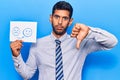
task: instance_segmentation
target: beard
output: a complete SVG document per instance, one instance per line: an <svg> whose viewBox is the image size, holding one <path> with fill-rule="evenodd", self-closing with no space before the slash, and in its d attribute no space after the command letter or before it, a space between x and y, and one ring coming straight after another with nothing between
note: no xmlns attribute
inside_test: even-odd
<svg viewBox="0 0 120 80"><path fill-rule="evenodd" d="M55 25L55 27L52 23L53 32L57 35L62 35L66 33L68 26L64 28L62 25Z"/></svg>

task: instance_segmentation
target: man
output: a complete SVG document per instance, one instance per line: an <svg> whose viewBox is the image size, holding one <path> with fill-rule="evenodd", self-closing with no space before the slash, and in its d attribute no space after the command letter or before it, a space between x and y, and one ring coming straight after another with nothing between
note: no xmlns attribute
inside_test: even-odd
<svg viewBox="0 0 120 80"><path fill-rule="evenodd" d="M77 23L73 28L71 36L66 33L68 26L72 24L73 19L71 18L72 16L73 9L71 5L67 2L63 1L58 1L53 7L52 14L50 17L50 21L52 25L53 30L50 35L47 36L39 39L38 38L37 43L33 44L30 49L30 53L28 59L26 63L24 62L20 53L20 50L22 46L22 42L21 40L17 40L11 43L11 48L14 62L16 70L17 70L24 79L29 79L32 77L38 67L39 72L40 72L39 76L39 80L81 80L81 75L82 69L86 56L90 53L96 51L102 50L106 50L110 49L116 45L117 43L117 39L111 34L106 31L100 29L87 26L86 25Z"/></svg>

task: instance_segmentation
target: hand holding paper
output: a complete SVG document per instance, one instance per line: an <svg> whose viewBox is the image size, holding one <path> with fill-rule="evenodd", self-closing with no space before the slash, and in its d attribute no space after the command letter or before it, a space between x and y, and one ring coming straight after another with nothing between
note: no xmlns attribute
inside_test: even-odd
<svg viewBox="0 0 120 80"><path fill-rule="evenodd" d="M12 55L16 57L20 54L20 51L22 47L22 40L17 40L13 42L10 44L10 46L12 51Z"/></svg>

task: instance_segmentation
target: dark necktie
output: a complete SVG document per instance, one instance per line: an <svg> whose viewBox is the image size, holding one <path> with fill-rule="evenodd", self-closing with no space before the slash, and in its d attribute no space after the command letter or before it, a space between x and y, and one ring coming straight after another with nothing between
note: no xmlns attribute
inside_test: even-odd
<svg viewBox="0 0 120 80"><path fill-rule="evenodd" d="M62 56L61 45L60 47L61 41L57 40L55 40L56 44L56 80L64 80L63 76L64 77L63 71L63 67Z"/></svg>

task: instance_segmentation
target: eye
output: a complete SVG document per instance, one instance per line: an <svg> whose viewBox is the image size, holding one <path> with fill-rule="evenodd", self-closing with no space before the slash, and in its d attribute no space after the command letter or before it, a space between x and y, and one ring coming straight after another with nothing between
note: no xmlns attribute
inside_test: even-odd
<svg viewBox="0 0 120 80"><path fill-rule="evenodd" d="M60 17L57 15L52 16L56 19L58 19Z"/></svg>
<svg viewBox="0 0 120 80"><path fill-rule="evenodd" d="M64 19L65 21L70 19L67 17L63 17L63 21Z"/></svg>

